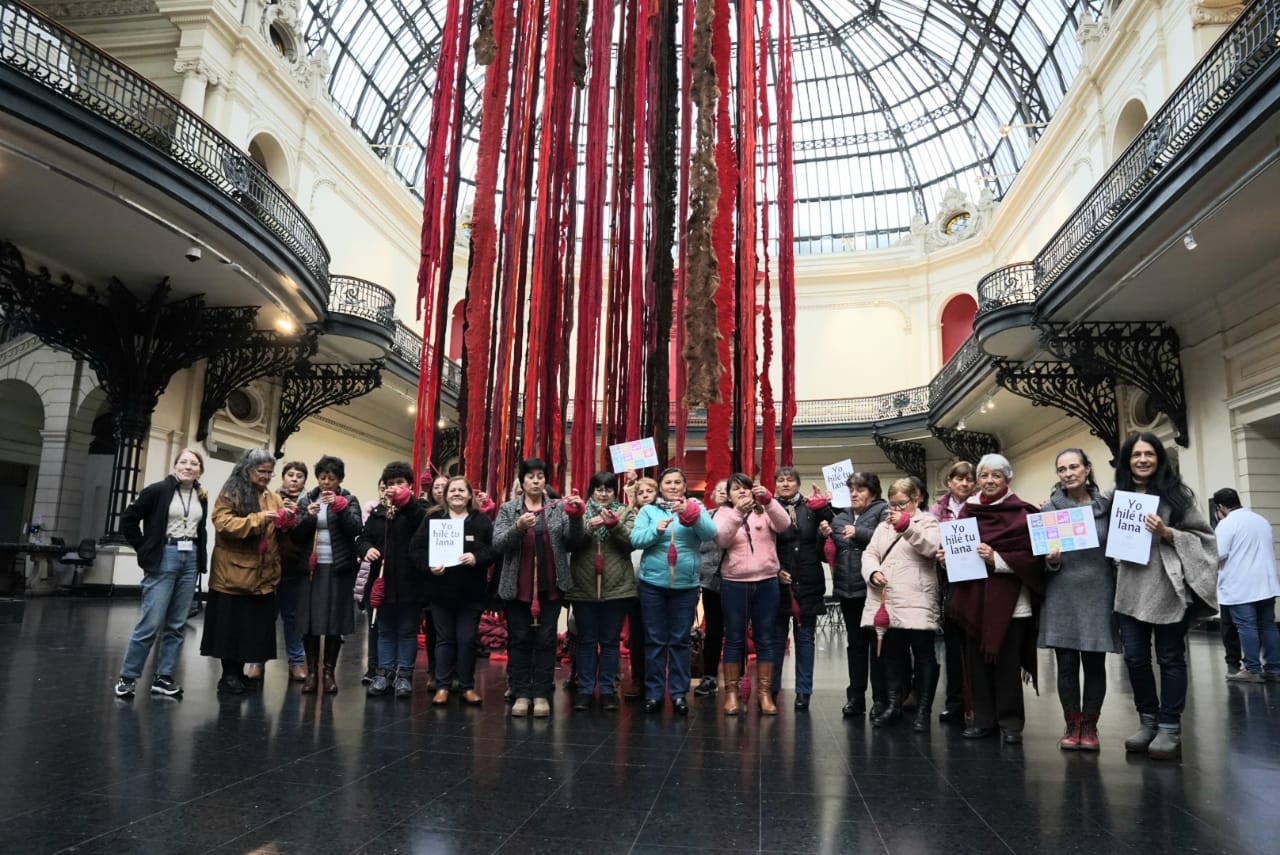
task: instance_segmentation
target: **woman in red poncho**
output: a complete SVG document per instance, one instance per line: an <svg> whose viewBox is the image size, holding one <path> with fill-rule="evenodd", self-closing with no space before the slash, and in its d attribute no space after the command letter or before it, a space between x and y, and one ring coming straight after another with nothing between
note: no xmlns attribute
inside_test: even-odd
<svg viewBox="0 0 1280 855"><path fill-rule="evenodd" d="M1025 716L1020 672L1027 671L1034 684L1036 673L1036 621L1044 589L1043 560L1032 553L1026 516L1039 511L1010 492L1012 469L1007 459L999 454L987 454L978 462L977 473L979 492L962 507L959 519L976 518L981 539L977 551L987 565L987 579L953 583L948 615L965 631L965 666L971 693L973 720L961 735L970 739L992 736L998 724L1005 743L1020 743Z"/></svg>

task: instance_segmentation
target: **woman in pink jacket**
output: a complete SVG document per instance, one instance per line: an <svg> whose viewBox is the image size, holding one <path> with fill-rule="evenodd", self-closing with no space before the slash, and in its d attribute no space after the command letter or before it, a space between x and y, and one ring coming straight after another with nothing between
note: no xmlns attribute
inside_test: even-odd
<svg viewBox="0 0 1280 855"><path fill-rule="evenodd" d="M728 504L713 517L717 530L716 542L724 551L720 593L724 624L723 666L726 686L736 686L743 670L746 650L746 628L749 619L757 652L771 650L771 635L779 603L779 562L776 546L776 535L790 526L790 517L765 487L754 483L749 476L737 472L728 481ZM766 715L777 715L771 692L775 666L762 655L757 658L757 697L761 712ZM725 715L737 715L740 710L738 691L726 691Z"/></svg>
<svg viewBox="0 0 1280 855"><path fill-rule="evenodd" d="M879 630L885 627L885 617L876 618L883 604L888 620L881 651L886 676L888 699L887 709L872 722L877 728L894 724L902 719L902 703L910 688L906 684L909 656L913 656L917 705L913 729L920 733L928 729L938 666L934 653L934 641L941 617L935 561L940 542L938 523L931 514L919 509L920 492L911 479L899 479L888 490L889 511L886 520L878 526L862 558L862 573L869 589L861 625Z"/></svg>

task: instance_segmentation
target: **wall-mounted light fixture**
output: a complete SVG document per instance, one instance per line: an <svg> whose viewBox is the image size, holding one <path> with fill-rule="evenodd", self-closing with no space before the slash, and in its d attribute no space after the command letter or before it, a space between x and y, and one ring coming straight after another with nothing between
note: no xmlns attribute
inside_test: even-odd
<svg viewBox="0 0 1280 855"><path fill-rule="evenodd" d="M1008 123L999 125L999 132L1002 137L1007 137L1010 131L1016 129L1042 129L1048 126L1046 122L1033 122L1031 123Z"/></svg>

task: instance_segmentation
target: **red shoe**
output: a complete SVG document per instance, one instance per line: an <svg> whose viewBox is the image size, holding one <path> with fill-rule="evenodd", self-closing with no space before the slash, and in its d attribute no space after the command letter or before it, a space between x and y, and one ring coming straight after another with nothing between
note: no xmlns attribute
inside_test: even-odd
<svg viewBox="0 0 1280 855"><path fill-rule="evenodd" d="M1077 712L1066 712L1064 716L1066 723L1064 735L1058 742L1058 747L1063 750L1077 750L1081 748L1081 736L1082 714Z"/></svg>
<svg viewBox="0 0 1280 855"><path fill-rule="evenodd" d="M1098 718L1097 714L1082 717L1079 734L1079 749L1087 751L1100 751L1100 745L1097 728Z"/></svg>

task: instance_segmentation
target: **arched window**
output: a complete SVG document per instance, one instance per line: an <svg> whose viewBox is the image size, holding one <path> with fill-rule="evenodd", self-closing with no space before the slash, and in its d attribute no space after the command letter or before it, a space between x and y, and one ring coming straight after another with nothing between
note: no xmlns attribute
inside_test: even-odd
<svg viewBox="0 0 1280 855"><path fill-rule="evenodd" d="M465 301L460 300L455 304L451 315L448 342L448 358L455 361L461 361L463 345L463 331L465 320Z"/></svg>
<svg viewBox="0 0 1280 855"><path fill-rule="evenodd" d="M977 309L977 304L973 296L966 294L958 294L949 299L944 308L940 320L941 332L942 360L945 364L973 332L973 322Z"/></svg>
<svg viewBox="0 0 1280 855"><path fill-rule="evenodd" d="M1118 159L1131 142L1137 136L1148 121L1148 113L1143 103L1137 99L1132 99L1123 107L1117 120L1113 142L1112 160Z"/></svg>

